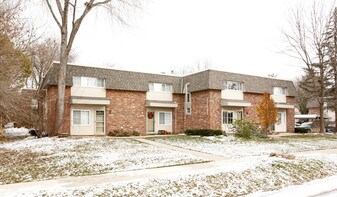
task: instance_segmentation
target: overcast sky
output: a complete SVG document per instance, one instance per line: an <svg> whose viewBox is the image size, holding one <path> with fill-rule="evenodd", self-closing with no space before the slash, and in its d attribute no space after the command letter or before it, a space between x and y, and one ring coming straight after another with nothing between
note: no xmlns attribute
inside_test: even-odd
<svg viewBox="0 0 337 197"><path fill-rule="evenodd" d="M177 70L187 65L203 64L206 62L216 69L233 72L264 76L272 73L278 75L278 78L294 80L297 76L301 75L301 63L281 53L285 47L286 43L280 30L289 28L288 22L290 9L296 8L298 4L306 5L310 4L311 0L234 0L230 1L220 0L150 0L145 4L141 13L135 14L128 27L114 24L98 13L92 12L82 26L75 41L74 47L78 56L76 62L80 64L102 66L113 65L117 68L154 73L164 72L168 73L173 69ZM50 34L57 27L51 19L44 22L47 27L46 33ZM330 5L333 0L315 0L319 2L325 2ZM43 17L38 18L52 18L46 12Z"/></svg>

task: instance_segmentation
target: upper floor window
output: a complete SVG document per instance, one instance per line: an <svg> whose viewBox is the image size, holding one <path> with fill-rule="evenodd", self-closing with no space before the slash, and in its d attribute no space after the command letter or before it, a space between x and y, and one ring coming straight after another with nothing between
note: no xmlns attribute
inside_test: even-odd
<svg viewBox="0 0 337 197"><path fill-rule="evenodd" d="M172 86L171 84L159 83L149 83L149 91L152 92L166 92L171 93L172 91Z"/></svg>
<svg viewBox="0 0 337 197"><path fill-rule="evenodd" d="M73 78L73 82L74 86L83 87L105 87L105 80L101 78L85 77L74 76Z"/></svg>
<svg viewBox="0 0 337 197"><path fill-rule="evenodd" d="M279 87L274 87L273 90L273 94L276 95L286 95L287 93L287 88Z"/></svg>
<svg viewBox="0 0 337 197"><path fill-rule="evenodd" d="M225 87L224 89L230 90L234 90L243 91L243 83L241 82L230 81L226 81L225 83Z"/></svg>

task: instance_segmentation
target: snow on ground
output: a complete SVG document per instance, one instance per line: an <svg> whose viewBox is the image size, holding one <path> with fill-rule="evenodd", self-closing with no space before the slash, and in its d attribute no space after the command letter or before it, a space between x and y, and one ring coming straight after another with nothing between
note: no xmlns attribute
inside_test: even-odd
<svg viewBox="0 0 337 197"><path fill-rule="evenodd" d="M296 184L300 184L307 181L333 175L337 173L337 164L331 160L337 160L336 153L333 157L325 158L324 162L314 159L300 158L294 160L290 160L260 156L253 162L249 159L241 162L226 164L216 169L212 168L179 174L173 174L158 178L145 178L141 180L104 184L87 187L82 187L70 189L61 188L45 191L40 191L30 194L25 193L21 195L34 195L41 196L45 195L56 196L147 196L241 196L256 192L260 195L264 191L277 190L281 188ZM311 156L315 158L315 154ZM248 165L251 161L252 165Z"/></svg>
<svg viewBox="0 0 337 197"><path fill-rule="evenodd" d="M326 178L314 180L309 182L307 182L301 185L294 185L280 189L280 190L268 192L257 192L250 195L248 196L251 197L262 197L260 196L269 197L283 197L288 196L288 197L296 195L296 197L321 196L329 197L327 196L333 197L337 196L337 188L336 184L337 180L337 176L331 176Z"/></svg>
<svg viewBox="0 0 337 197"><path fill-rule="evenodd" d="M3 172L0 176L0 184L18 182L46 179L69 176L76 176L94 174L99 174L111 172L158 167L191 163L205 162L206 160L191 155L169 150L127 139L114 139L107 137L85 137L81 138L77 137L61 138L54 137L46 138L37 138L29 137L24 139L5 143L0 143L0 154L4 155L3 161L0 164ZM15 173L16 180L10 177ZM11 160L15 159L15 165Z"/></svg>
<svg viewBox="0 0 337 197"><path fill-rule="evenodd" d="M227 136L211 137L201 137L179 136L173 136L175 137L155 138L149 138L149 140L153 140L162 143L168 144L179 147L206 153L222 156L226 158L234 158L250 156L268 155L272 152L281 153L287 153L330 148L337 148L337 138L316 138L298 138L277 140L263 141L249 141L241 140L233 136L225 137Z"/></svg>
<svg viewBox="0 0 337 197"><path fill-rule="evenodd" d="M252 193L261 194L262 192L276 190L286 187L337 174L337 152L321 154L314 153L297 155L294 161L275 157L267 157L272 152L283 153L332 148L337 148L337 141L336 137L328 138L292 138L284 140L262 141L244 141L231 137L209 137L205 138L182 136L177 137L151 138L156 141L189 149L223 156L224 160L218 165L210 165L211 168L197 169L180 173L169 172L165 175L157 178L144 178L140 180L109 183L92 186L85 186L74 188L65 188L60 185L55 185L55 189L38 191L31 193L15 194L15 196L126 196L230 196L247 195ZM47 138L37 139L29 138L19 141L0 143L0 155L2 150L21 152L27 150L35 154L42 154L37 157L47 160L48 166L57 172L67 169L67 175L81 175L97 173L115 172L125 170L141 169L203 161L202 159L181 153L164 149L129 139L115 139L107 137L90 137L86 138ZM53 174L37 179L54 178ZM15 166L10 166L9 171L15 172ZM57 170L60 166L66 166L65 169ZM28 178L17 182L32 180ZM50 162L56 162L57 165L51 165ZM233 159L229 163L227 159ZM5 168L4 173L8 173Z"/></svg>
<svg viewBox="0 0 337 197"><path fill-rule="evenodd" d="M26 128L7 128L9 129L5 129L5 133L4 136L8 138L15 137L23 137L31 135L29 134L29 130Z"/></svg>

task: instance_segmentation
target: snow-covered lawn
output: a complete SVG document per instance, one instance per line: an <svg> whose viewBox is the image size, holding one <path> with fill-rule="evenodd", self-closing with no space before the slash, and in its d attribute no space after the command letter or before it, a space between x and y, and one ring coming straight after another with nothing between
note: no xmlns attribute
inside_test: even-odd
<svg viewBox="0 0 337 197"><path fill-rule="evenodd" d="M337 155L331 157L317 159L312 155L313 158L309 159L301 157L294 160L290 160L260 156L257 160L252 162L248 160L234 164L232 164L232 168L225 167L221 168L204 170L190 173L171 175L161 178L144 179L140 181L135 181L116 183L111 183L94 186L69 189L46 191L39 191L30 195L42 196L46 195L53 196L185 196L240 196L250 194L255 192L276 190L291 185L300 184L304 182L337 174Z"/></svg>
<svg viewBox="0 0 337 197"><path fill-rule="evenodd" d="M42 189L33 193L14 193L15 196L131 196L240 196L265 191L270 191L337 174L337 150L330 153L320 154L312 152L308 154L299 154L292 160L276 157L269 157L270 152L281 153L288 153L331 148L337 148L337 138L334 134L330 136L302 136L270 140L250 141L245 141L230 137L198 137L180 136L160 137L147 139L188 149L222 156L225 160L219 160L212 163L204 163L207 167L187 170L182 173L174 173L178 165L190 163L205 162L205 160L179 152L168 150L129 139L117 139L106 137L94 137L46 138L36 139L29 137L23 140L4 142L0 143L0 153L2 157L0 161L1 172L0 177L1 184L34 180L50 179L60 177L94 174L100 174L108 172L126 171L126 173L136 173L132 169L145 169L171 165L175 167L162 176L153 176L157 178L143 178L130 181L123 181L71 188L56 185L47 190Z"/></svg>
<svg viewBox="0 0 337 197"><path fill-rule="evenodd" d="M180 136L165 137L151 138L147 138L150 140L192 150L222 156L226 158L235 158L249 156L269 155L271 152L280 153L287 153L304 151L313 150L317 150L331 148L337 148L337 136L333 135L329 136L300 136L283 138L270 140L271 139L262 139L258 141L248 140L241 140L232 136L224 137L226 136L212 137L202 137Z"/></svg>
<svg viewBox="0 0 337 197"><path fill-rule="evenodd" d="M141 169L184 164L193 163L205 162L206 160L182 153L174 151L168 150L129 139L113 139L109 137L79 137L59 138L55 137L47 138L39 138L29 137L22 140L11 141L7 142L0 142L0 153L1 157L0 162L0 185L3 184L55 178L59 177L89 175L128 170Z"/></svg>

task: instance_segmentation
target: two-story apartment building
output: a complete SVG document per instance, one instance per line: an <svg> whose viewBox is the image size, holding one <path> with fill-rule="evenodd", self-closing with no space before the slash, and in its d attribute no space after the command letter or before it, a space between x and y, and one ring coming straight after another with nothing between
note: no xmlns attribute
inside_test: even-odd
<svg viewBox="0 0 337 197"><path fill-rule="evenodd" d="M292 132L294 128L294 103L295 89L292 82L288 81L212 70L207 70L185 76L177 76L145 73L75 65L69 64L67 68L65 101L64 132L70 135L105 135L110 131L121 129L140 132L144 135L155 134L162 130L174 133L181 133L187 129L220 129L228 131L232 123L237 119L248 119L258 121L255 108L261 100L264 92L271 93L278 111L278 122L275 126L275 132ZM51 68L44 79L40 89L43 100L43 130L48 131L55 129L54 125L56 112L57 88L57 80L59 64L55 63Z"/></svg>

